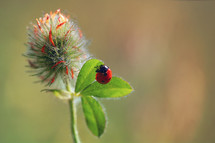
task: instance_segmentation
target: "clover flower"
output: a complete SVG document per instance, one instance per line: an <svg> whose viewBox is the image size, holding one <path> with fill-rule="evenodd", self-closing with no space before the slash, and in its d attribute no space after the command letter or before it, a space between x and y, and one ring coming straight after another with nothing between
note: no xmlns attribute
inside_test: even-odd
<svg viewBox="0 0 215 143"><path fill-rule="evenodd" d="M81 143L78 133L76 111L77 105L81 102L82 107L86 123L89 129L95 136L100 137L105 131L107 120L103 107L97 98L118 98L129 95L133 90L129 83L121 78L114 76L112 78L112 73L109 67L102 70L101 67L107 67L103 62L97 59L92 59L86 60L89 55L86 51L85 47L88 42L83 35L80 29L74 21L69 19L69 17L61 13L59 9L55 12L46 13L43 17L36 19L35 23L28 27L28 33L27 52L23 55L28 58L29 67L34 74L32 74L40 78L39 82L46 82L49 86L56 82L54 81L61 81L60 84L53 88L43 89L42 91L50 92L60 99L67 100L70 108L71 126L71 132L73 140L73 143ZM101 79L97 77L102 77Z"/></svg>
<svg viewBox="0 0 215 143"><path fill-rule="evenodd" d="M69 20L69 16L65 16L61 12L59 8L57 11L53 13L51 12L46 14L38 19L36 19L35 24L30 25L27 29L28 29L28 36L27 51L24 55L28 58L29 67L32 69L33 75L38 76L41 82L46 82L48 86L55 82L56 79L62 79L64 83L67 79L72 81L80 68L83 61L88 55L85 48L88 42L83 35L82 32L75 22L71 20Z"/></svg>

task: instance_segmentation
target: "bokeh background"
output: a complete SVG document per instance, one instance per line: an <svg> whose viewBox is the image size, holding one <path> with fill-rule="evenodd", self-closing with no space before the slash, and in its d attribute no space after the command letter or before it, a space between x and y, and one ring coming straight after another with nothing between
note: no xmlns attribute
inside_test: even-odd
<svg viewBox="0 0 215 143"><path fill-rule="evenodd" d="M44 12L54 11L59 8L71 12L73 18L77 19L81 28L91 43L89 47L89 52L96 57L103 60L106 64L110 66L114 74L120 76L129 81L135 90L132 95L120 100L102 100L109 118L108 126L104 135L99 139L93 136L87 129L80 106L78 110L78 127L83 143L215 143L215 137L215 62L215 1L191 1L180 0L176 1L154 0L110 0L106 1L94 0L0 0L0 118L0 143L73 143L70 135L68 103L58 100L54 96L40 92L44 85L33 83L37 77L30 77L26 72L26 59L20 55L26 51L24 44L27 40L26 27Z"/></svg>

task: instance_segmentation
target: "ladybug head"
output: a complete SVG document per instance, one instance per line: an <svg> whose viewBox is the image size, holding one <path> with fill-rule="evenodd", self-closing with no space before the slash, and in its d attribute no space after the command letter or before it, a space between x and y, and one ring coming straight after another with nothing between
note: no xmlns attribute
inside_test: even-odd
<svg viewBox="0 0 215 143"><path fill-rule="evenodd" d="M106 73L109 68L109 67L105 65L103 65L99 66L99 68L95 71L101 73Z"/></svg>

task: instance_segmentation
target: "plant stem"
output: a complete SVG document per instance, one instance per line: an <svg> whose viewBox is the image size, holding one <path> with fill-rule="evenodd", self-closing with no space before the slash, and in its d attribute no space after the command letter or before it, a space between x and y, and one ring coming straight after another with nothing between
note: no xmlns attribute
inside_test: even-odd
<svg viewBox="0 0 215 143"><path fill-rule="evenodd" d="M77 120L76 113L76 105L74 101L74 96L75 95L71 94L71 98L72 99L68 100L69 104L70 112L71 128L71 132L73 140L73 143L81 143L80 139L79 138L77 127L77 125L76 118ZM71 88L68 80L67 79L66 86L67 91L71 92Z"/></svg>
<svg viewBox="0 0 215 143"><path fill-rule="evenodd" d="M74 100L72 97L69 101L70 112L71 120L71 134L72 132L73 142L76 143L81 143L79 137L77 128L76 115L76 103L75 105Z"/></svg>

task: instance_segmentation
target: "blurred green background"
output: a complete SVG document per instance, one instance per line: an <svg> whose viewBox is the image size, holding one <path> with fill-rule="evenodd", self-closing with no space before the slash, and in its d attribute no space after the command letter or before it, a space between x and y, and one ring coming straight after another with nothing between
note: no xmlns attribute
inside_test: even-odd
<svg viewBox="0 0 215 143"><path fill-rule="evenodd" d="M26 27L44 12L54 11L59 8L70 11L73 17L79 21L79 25L88 39L92 40L89 50L91 54L100 59L110 66L114 74L121 76L132 84L135 90L129 97L118 100L103 100L109 119L108 126L104 135L99 139L93 136L87 128L84 120L81 107L79 107L78 120L78 127L83 143L215 143L215 87L215 67L215 1L174 1L156 0L152 1L136 0L110 0L106 1L96 0L15 0L0 0L0 19L1 23L0 30L0 97L0 143L72 143L69 124L69 112L67 103L59 100L53 96L40 91L43 85L33 83L37 77L29 77L24 66L28 63L21 55L26 49L24 44L27 40Z"/></svg>

